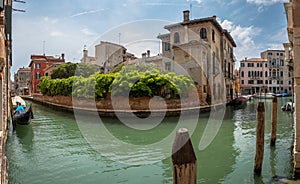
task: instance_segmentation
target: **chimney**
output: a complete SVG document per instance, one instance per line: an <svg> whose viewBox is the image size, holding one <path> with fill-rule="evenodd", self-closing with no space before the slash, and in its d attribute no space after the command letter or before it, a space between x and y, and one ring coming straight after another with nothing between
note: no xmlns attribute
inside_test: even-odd
<svg viewBox="0 0 300 184"><path fill-rule="evenodd" d="M84 58L88 57L88 50L84 49L83 52L83 56Z"/></svg>
<svg viewBox="0 0 300 184"><path fill-rule="evenodd" d="M150 50L147 50L147 57L150 57Z"/></svg>
<svg viewBox="0 0 300 184"><path fill-rule="evenodd" d="M184 22L187 21L189 21L189 18L190 14L189 16L190 12L189 10L184 10L186 11L183 11L184 18Z"/></svg>
<svg viewBox="0 0 300 184"><path fill-rule="evenodd" d="M147 53L146 55L146 53L142 53L142 58L146 58Z"/></svg>
<svg viewBox="0 0 300 184"><path fill-rule="evenodd" d="M65 60L65 54L63 52L61 55L62 60Z"/></svg>

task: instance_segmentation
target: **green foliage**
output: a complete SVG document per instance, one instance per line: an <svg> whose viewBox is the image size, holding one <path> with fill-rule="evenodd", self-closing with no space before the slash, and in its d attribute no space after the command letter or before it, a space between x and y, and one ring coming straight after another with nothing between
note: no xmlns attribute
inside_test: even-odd
<svg viewBox="0 0 300 184"><path fill-rule="evenodd" d="M183 94L186 94L194 85L191 79L184 75L176 75L172 72L164 74L157 69L147 70L143 72L135 70L128 71L127 68L123 68L120 73L112 83L112 95L117 96L126 96L129 94L130 97L145 97L145 96L149 97L158 96L165 97L169 96L173 97L178 97Z"/></svg>
<svg viewBox="0 0 300 184"><path fill-rule="evenodd" d="M150 70L140 71L125 67L122 67L120 73L114 73L104 74L96 73L88 77L78 76L73 76L68 78L56 79L51 79L48 77L42 77L39 86L41 92L45 95L54 96L58 95L63 96L72 96L86 98L104 98L110 91L115 96L125 96L129 95L129 97L148 97L159 96L163 97L176 98L187 93L194 85L191 79L184 75L177 75L171 72L169 73L162 73L157 69L153 68ZM139 69L143 70L146 68L141 68Z"/></svg>
<svg viewBox="0 0 300 184"><path fill-rule="evenodd" d="M53 70L51 74L51 78L53 79L57 79L68 78L74 76L79 76L88 77L93 74L99 71L99 67L95 65L91 65L83 63L73 63L70 62L63 64Z"/></svg>

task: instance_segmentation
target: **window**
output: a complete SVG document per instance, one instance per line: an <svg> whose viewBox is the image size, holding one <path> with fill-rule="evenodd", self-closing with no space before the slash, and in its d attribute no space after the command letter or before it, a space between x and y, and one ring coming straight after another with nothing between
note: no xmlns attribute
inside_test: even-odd
<svg viewBox="0 0 300 184"><path fill-rule="evenodd" d="M241 84L244 84L244 80L241 80Z"/></svg>
<svg viewBox="0 0 300 184"><path fill-rule="evenodd" d="M36 79L40 79L40 72L37 72L36 75Z"/></svg>
<svg viewBox="0 0 300 184"><path fill-rule="evenodd" d="M244 67L245 65L245 63L241 63L241 67Z"/></svg>
<svg viewBox="0 0 300 184"><path fill-rule="evenodd" d="M39 69L40 68L40 64L38 63L36 63L36 68Z"/></svg>
<svg viewBox="0 0 300 184"><path fill-rule="evenodd" d="M265 67L267 67L267 63L266 62Z"/></svg>
<svg viewBox="0 0 300 184"><path fill-rule="evenodd" d="M215 41L215 32L216 31L212 30L212 40Z"/></svg>
<svg viewBox="0 0 300 184"><path fill-rule="evenodd" d="M258 68L260 66L258 62L257 65Z"/></svg>
<svg viewBox="0 0 300 184"><path fill-rule="evenodd" d="M241 77L244 77L244 71L241 72Z"/></svg>
<svg viewBox="0 0 300 184"><path fill-rule="evenodd" d="M269 72L265 71L265 77L268 77L268 73Z"/></svg>
<svg viewBox="0 0 300 184"><path fill-rule="evenodd" d="M283 53L280 53L280 56L283 56Z"/></svg>
<svg viewBox="0 0 300 184"><path fill-rule="evenodd" d="M269 51L268 55L272 55L271 51L270 53Z"/></svg>
<svg viewBox="0 0 300 184"><path fill-rule="evenodd" d="M251 73L252 72L248 71L248 77L251 77Z"/></svg>
<svg viewBox="0 0 300 184"><path fill-rule="evenodd" d="M257 84L263 84L263 80L257 80Z"/></svg>
<svg viewBox="0 0 300 184"><path fill-rule="evenodd" d="M169 51L170 49L170 43L169 42L165 42L165 51Z"/></svg>
<svg viewBox="0 0 300 184"><path fill-rule="evenodd" d="M254 81L252 80L248 80L248 84L254 84Z"/></svg>
<svg viewBox="0 0 300 184"><path fill-rule="evenodd" d="M265 80L265 84L268 84L268 80Z"/></svg>
<svg viewBox="0 0 300 184"><path fill-rule="evenodd" d="M165 65L165 70L167 71L171 71L171 63L170 62L166 62Z"/></svg>
<svg viewBox="0 0 300 184"><path fill-rule="evenodd" d="M200 38L203 39L207 39L207 33L206 28L201 28L200 33Z"/></svg>
<svg viewBox="0 0 300 184"><path fill-rule="evenodd" d="M179 33L177 31L174 35L174 43L179 43L180 41Z"/></svg>

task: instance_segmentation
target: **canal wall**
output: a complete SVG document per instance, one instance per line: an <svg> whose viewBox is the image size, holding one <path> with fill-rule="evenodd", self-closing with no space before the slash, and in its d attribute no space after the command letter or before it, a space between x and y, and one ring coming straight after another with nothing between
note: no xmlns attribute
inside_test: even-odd
<svg viewBox="0 0 300 184"><path fill-rule="evenodd" d="M119 116L131 116L148 117L150 114L160 116L160 115L171 116L175 116L197 112L201 112L210 111L212 107L208 105L203 102L199 101L196 96L190 95L181 99L164 99L157 97L151 98L147 97L131 98L129 99L125 97L113 97L113 101L110 96L102 99L92 99L78 98L67 96L50 96L38 94L35 94L30 97L23 97L23 98L37 102L41 104L65 111L73 111L75 110L87 112L93 112L97 111L100 116L115 117L117 112ZM225 104L218 104L213 107L221 105Z"/></svg>

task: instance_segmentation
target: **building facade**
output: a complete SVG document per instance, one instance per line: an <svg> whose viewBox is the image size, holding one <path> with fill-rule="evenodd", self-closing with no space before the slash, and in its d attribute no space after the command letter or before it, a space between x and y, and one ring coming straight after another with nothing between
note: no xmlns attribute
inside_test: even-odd
<svg viewBox="0 0 300 184"><path fill-rule="evenodd" d="M245 58L244 60L240 61L240 78L241 94L247 95L250 94L260 93L264 93L268 92L269 78L268 68L267 65L267 61L266 59L258 58L251 58L249 59Z"/></svg>
<svg viewBox="0 0 300 184"><path fill-rule="evenodd" d="M287 93L292 94L292 74L289 70L288 66L285 63L285 51L283 50L267 50L261 53L261 58L268 60L267 61L268 70L269 76L268 91L276 94L283 93Z"/></svg>
<svg viewBox="0 0 300 184"><path fill-rule="evenodd" d="M255 58L245 59L240 61L241 79L241 93L246 95L250 94L261 93L271 93L278 94L285 93L292 94L292 75L288 68L285 64L284 60L285 60L285 50L267 50L261 53L261 58Z"/></svg>
<svg viewBox="0 0 300 184"><path fill-rule="evenodd" d="M83 57L80 62L91 64L95 64L103 68L104 72L105 73L109 73L114 67L123 62L135 59L137 58L132 54L127 52L127 50L124 46L117 44L109 42L101 41L100 44L96 45L95 48L95 57L88 56L88 52L85 48L83 51Z"/></svg>
<svg viewBox="0 0 300 184"><path fill-rule="evenodd" d="M295 178L300 178L300 10L299 12L300 6L300 2L297 0L290 0L289 2L283 3L286 11L287 25L287 31L289 42L284 44L285 48L287 54L285 60L291 72L293 77L295 109L294 116L294 125L295 129L293 153L294 158L293 161L294 167L293 174Z"/></svg>
<svg viewBox="0 0 300 184"><path fill-rule="evenodd" d="M162 40L162 56L170 59L170 63L165 64L173 66L174 62L184 68L184 70L188 72L198 86L202 94L213 103L216 103L233 100L234 96L234 71L235 59L233 53L233 49L236 45L229 32L221 27L217 20L216 16L198 19L190 20L189 13L191 13L187 10L183 12L183 22L167 25L164 28L168 30L168 34L159 35L158 38Z"/></svg>
<svg viewBox="0 0 300 184"><path fill-rule="evenodd" d="M45 68L53 64L60 63L65 63L65 61L64 54L61 54L61 57L48 56L44 55L31 55L31 61L29 65L29 66L31 70L31 77L30 82L31 80L30 87L30 93L32 94L36 93L40 93L38 86L41 77L44 76L45 76Z"/></svg>
<svg viewBox="0 0 300 184"><path fill-rule="evenodd" d="M23 68L25 67L21 68L14 74L14 86L16 95L29 95L29 88L31 80L31 68Z"/></svg>
<svg viewBox="0 0 300 184"><path fill-rule="evenodd" d="M7 131L8 125L7 127L8 118L10 115L9 101L10 97L10 71L12 63L12 22L11 24L12 18L12 0L0 0L0 96L1 94L0 102L0 106L1 110L0 117L1 124L0 129L0 161L1 166L0 173L0 183L4 184L8 183L7 173L7 169L8 163L7 158L5 152L6 147Z"/></svg>

